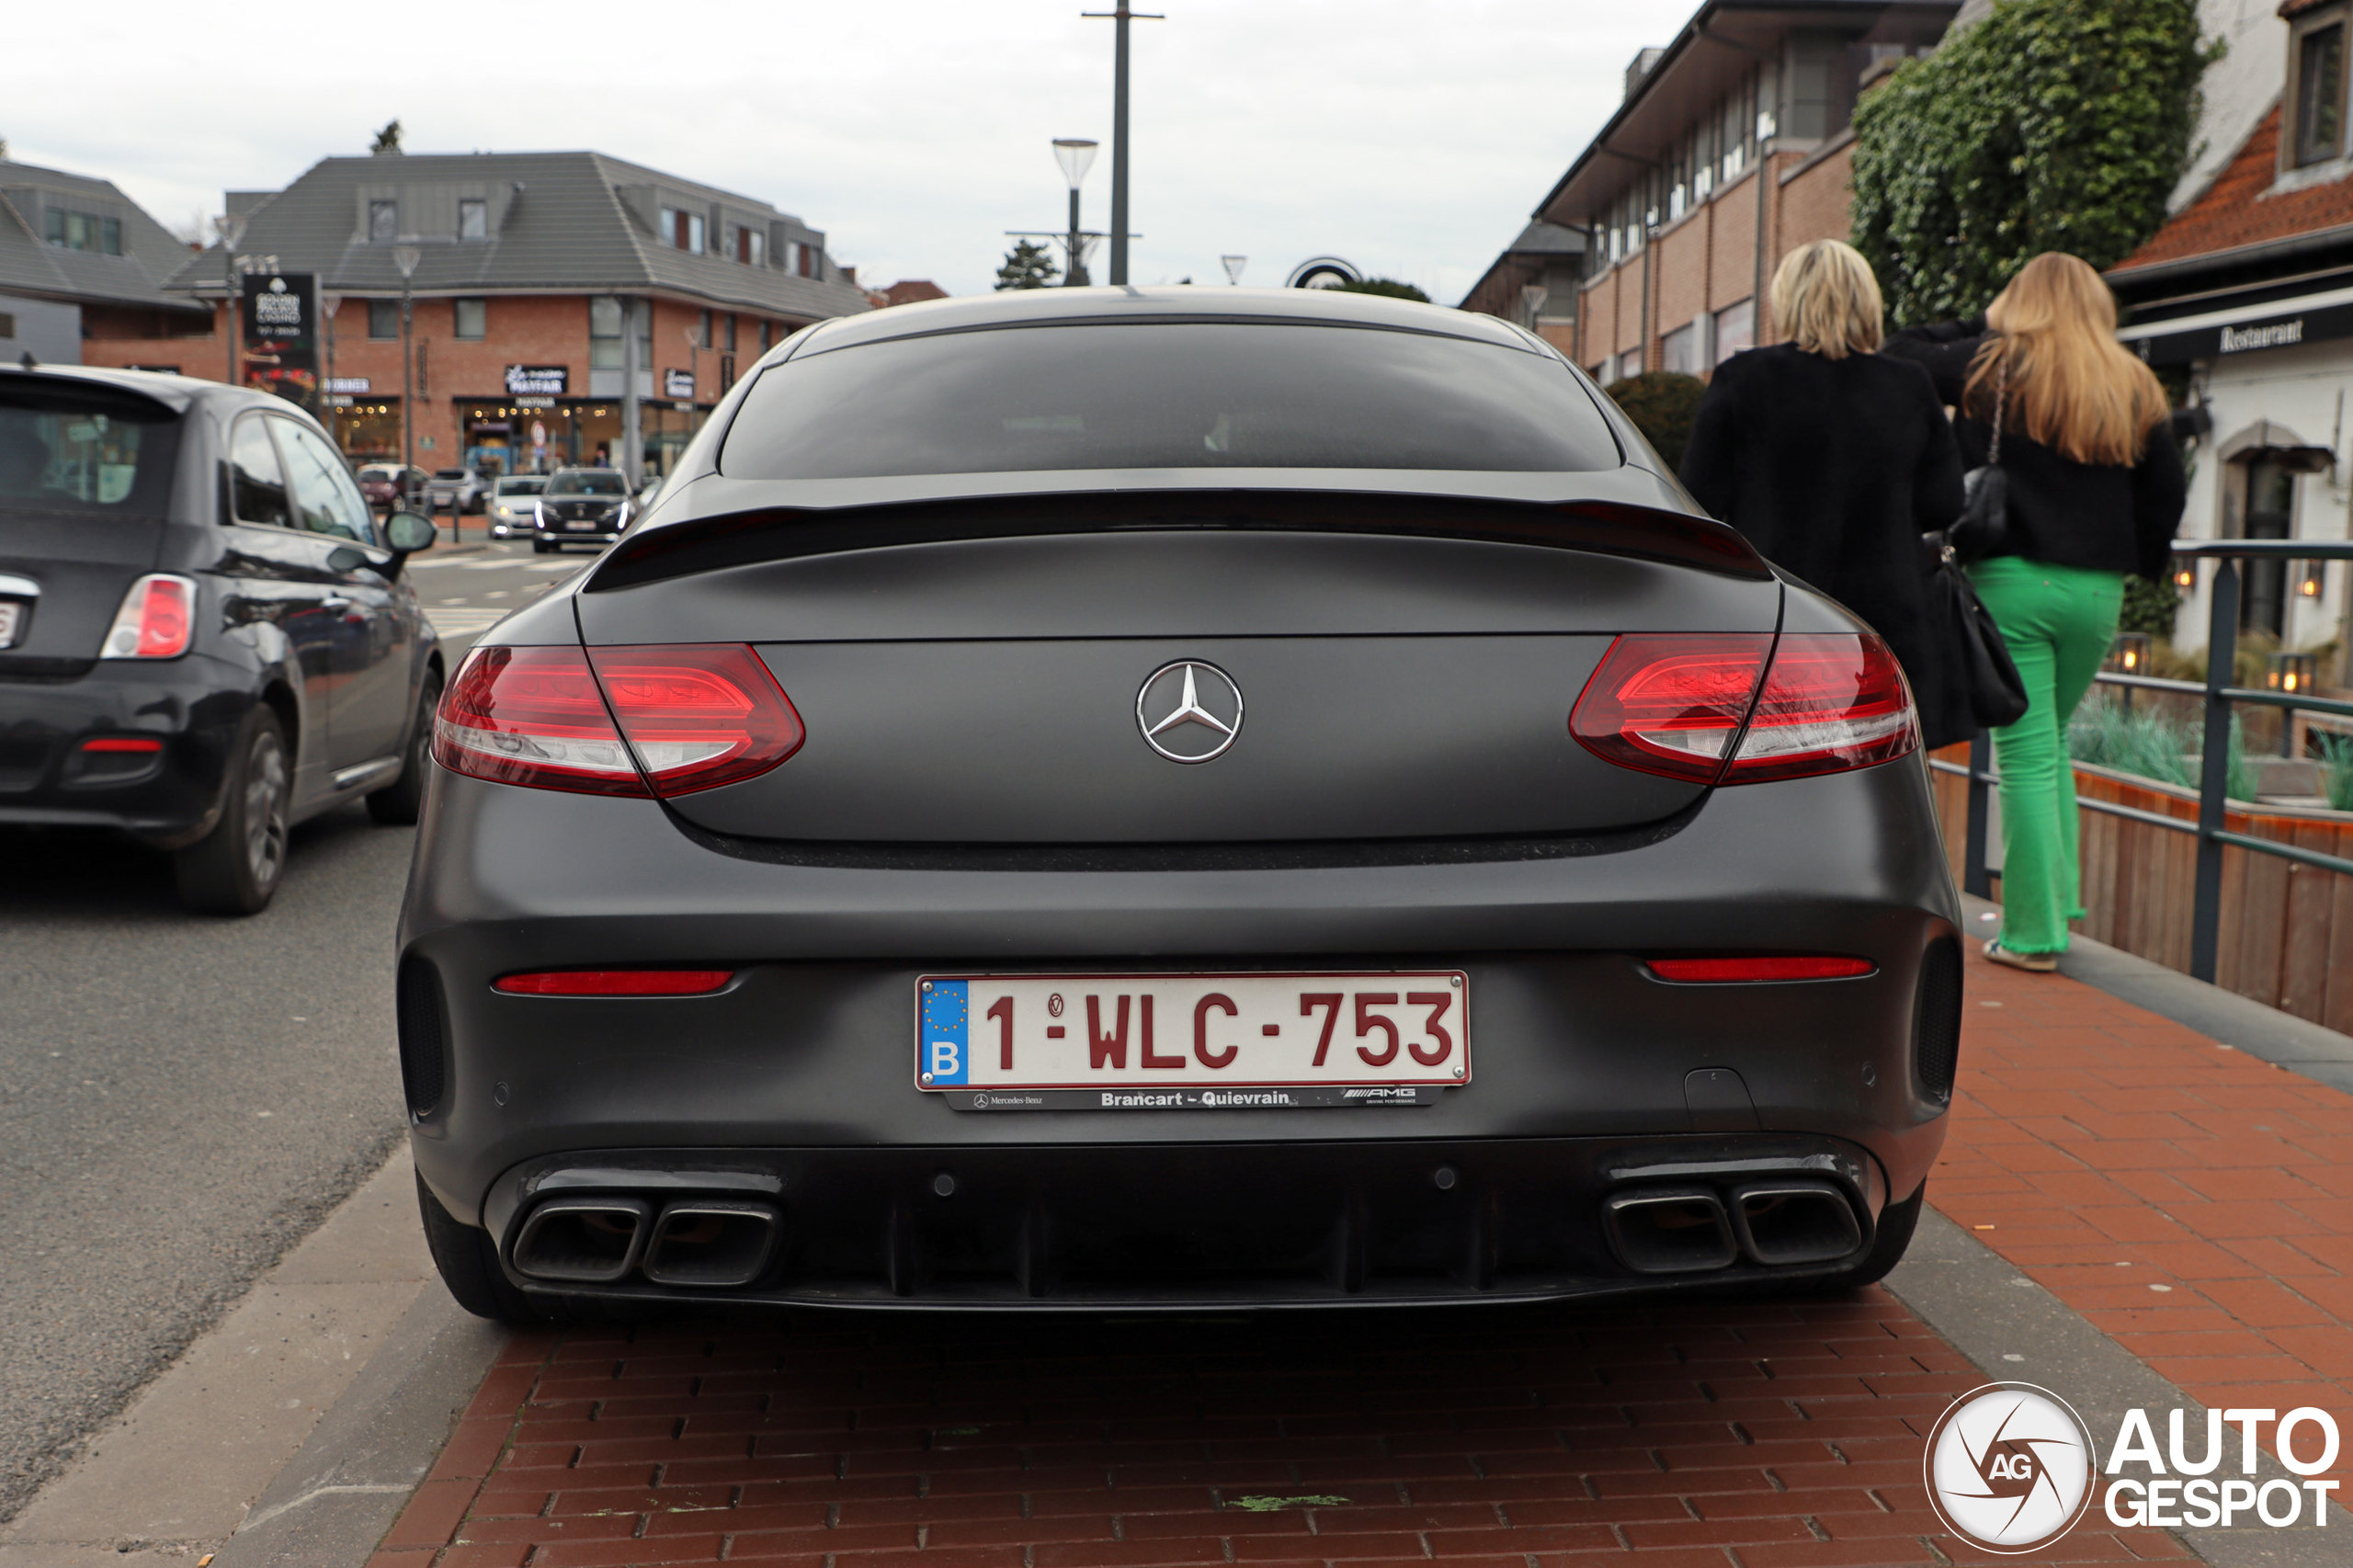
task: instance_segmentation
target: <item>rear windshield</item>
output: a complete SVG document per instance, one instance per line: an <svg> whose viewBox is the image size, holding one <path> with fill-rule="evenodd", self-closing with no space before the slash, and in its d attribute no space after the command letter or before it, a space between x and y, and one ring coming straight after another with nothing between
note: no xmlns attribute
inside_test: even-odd
<svg viewBox="0 0 2353 1568"><path fill-rule="evenodd" d="M144 399L51 382L42 385L0 386L0 509L60 509L124 514L162 512L168 493L178 418L169 411Z"/></svg>
<svg viewBox="0 0 2353 1568"><path fill-rule="evenodd" d="M1619 448L1591 398L1563 364L1532 351L1443 335L1358 328L1267 324L1170 323L1013 327L884 341L813 355L767 369L750 391L726 437L721 468L732 477L807 479L1102 468L1358 468L1508 472L1586 471L1619 466Z"/></svg>
<svg viewBox="0 0 2353 1568"><path fill-rule="evenodd" d="M463 480L467 475L467 470L452 468L437 471L435 477L444 480Z"/></svg>
<svg viewBox="0 0 2353 1568"><path fill-rule="evenodd" d="M494 485L495 493L502 495L521 494L536 494L544 490L548 480L540 476L507 477L497 480Z"/></svg>
<svg viewBox="0 0 2353 1568"><path fill-rule="evenodd" d="M597 470L560 472L550 480L545 492L548 495L603 495L624 496L628 494L625 480L619 471Z"/></svg>

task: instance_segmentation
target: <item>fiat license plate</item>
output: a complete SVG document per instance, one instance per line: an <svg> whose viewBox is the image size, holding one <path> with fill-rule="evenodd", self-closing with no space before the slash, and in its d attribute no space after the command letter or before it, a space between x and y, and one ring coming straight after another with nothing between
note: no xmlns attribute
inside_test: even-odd
<svg viewBox="0 0 2353 1568"><path fill-rule="evenodd" d="M1205 1109L1433 1104L1442 1091L1469 1082L1467 974L1460 971L1323 973L930 975L918 979L915 1085L962 1109Z"/></svg>

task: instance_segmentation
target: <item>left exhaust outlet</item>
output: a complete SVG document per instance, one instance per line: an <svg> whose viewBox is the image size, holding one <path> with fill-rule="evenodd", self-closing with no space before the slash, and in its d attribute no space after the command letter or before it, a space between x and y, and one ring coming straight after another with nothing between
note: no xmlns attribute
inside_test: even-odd
<svg viewBox="0 0 2353 1568"><path fill-rule="evenodd" d="M533 1210L517 1233L510 1254L515 1270L531 1278L578 1283L607 1283L621 1279L639 1263L654 1215L651 1205L640 1199L615 1198L580 1198L550 1199Z"/></svg>

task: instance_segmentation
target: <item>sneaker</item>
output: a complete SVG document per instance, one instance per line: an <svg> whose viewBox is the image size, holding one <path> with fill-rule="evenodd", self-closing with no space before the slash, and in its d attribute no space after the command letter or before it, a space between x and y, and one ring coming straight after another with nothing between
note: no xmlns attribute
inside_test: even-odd
<svg viewBox="0 0 2353 1568"><path fill-rule="evenodd" d="M2024 953L2002 946L1997 937L1986 941L1984 947L1984 956L1991 961L2031 972L2054 972L2058 966L2057 955L2049 953Z"/></svg>

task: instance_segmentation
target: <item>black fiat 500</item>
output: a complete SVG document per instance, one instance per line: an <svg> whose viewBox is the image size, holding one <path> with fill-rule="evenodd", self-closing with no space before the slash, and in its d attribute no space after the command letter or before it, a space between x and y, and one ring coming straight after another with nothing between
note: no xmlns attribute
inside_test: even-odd
<svg viewBox="0 0 2353 1568"><path fill-rule="evenodd" d="M445 1280L469 1309L520 1321L605 1300L1044 1308L1521 1301L1695 1287L1850 1288L1902 1256L1944 1132L1961 1016L1956 915L1904 679L1879 637L1699 511L1595 386L1540 338L1493 318L1353 295L1123 288L937 302L824 324L770 352L714 413L644 524L574 580L509 619L450 679L400 938L400 1043L426 1232Z"/></svg>
<svg viewBox="0 0 2353 1568"><path fill-rule="evenodd" d="M290 826L336 803L363 798L379 822L415 822L427 770L426 748L443 679L439 648L401 570L406 555L433 542L430 522L404 513L378 525L342 457L314 420L277 397L176 376L62 368L0 370L0 826L109 827L174 856L181 895L195 908L247 915L267 904L284 870Z"/></svg>

